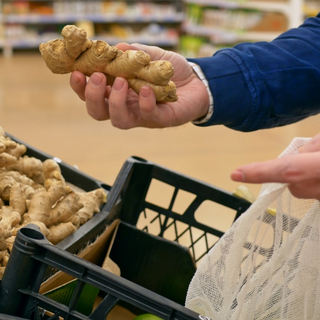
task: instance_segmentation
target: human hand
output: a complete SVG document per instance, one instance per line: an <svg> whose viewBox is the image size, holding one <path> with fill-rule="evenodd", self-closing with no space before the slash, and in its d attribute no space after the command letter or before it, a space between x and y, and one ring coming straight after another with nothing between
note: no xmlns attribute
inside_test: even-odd
<svg viewBox="0 0 320 320"><path fill-rule="evenodd" d="M247 183L266 183L270 182L287 183L290 191L295 197L299 198L316 199L320 200L320 134L318 134L298 150L298 153L292 154L269 161L248 164L240 167L233 171L231 175L232 180Z"/></svg>
<svg viewBox="0 0 320 320"><path fill-rule="evenodd" d="M121 50L142 50L150 54L152 60L167 60L171 62L174 68L175 73L171 80L176 83L178 101L163 103L156 102L153 90L147 86L143 86L138 95L128 87L127 81L123 78L116 78L113 84L108 81L103 73L94 73L88 80L82 73L75 71L71 74L70 81L70 85L80 99L86 102L87 111L90 116L97 120L106 120L110 119L112 124L116 127L123 129L127 129L135 127L161 128L181 125L201 117L207 113L209 105L209 98L206 88L202 82L193 71L185 58L178 54L173 52L164 50L157 47L137 44L130 45L122 43L116 46Z"/></svg>

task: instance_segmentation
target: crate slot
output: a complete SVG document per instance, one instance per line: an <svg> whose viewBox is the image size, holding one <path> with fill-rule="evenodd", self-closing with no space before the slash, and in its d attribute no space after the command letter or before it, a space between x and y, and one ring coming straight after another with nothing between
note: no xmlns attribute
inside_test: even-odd
<svg viewBox="0 0 320 320"><path fill-rule="evenodd" d="M168 209L172 200L172 197L174 193L174 187L168 184L158 180L154 179L152 179L145 199L146 201L155 205L163 208Z"/></svg>
<svg viewBox="0 0 320 320"><path fill-rule="evenodd" d="M177 214L183 215L195 199L196 197L196 195L191 193L184 190L179 189L177 193L176 200L175 198L174 204L172 210L174 212Z"/></svg>
<svg viewBox="0 0 320 320"><path fill-rule="evenodd" d="M236 210L230 208L210 200L204 200L196 210L194 216L195 220L201 223L212 226L216 229L222 232L226 232L231 226L235 219L237 214Z"/></svg>

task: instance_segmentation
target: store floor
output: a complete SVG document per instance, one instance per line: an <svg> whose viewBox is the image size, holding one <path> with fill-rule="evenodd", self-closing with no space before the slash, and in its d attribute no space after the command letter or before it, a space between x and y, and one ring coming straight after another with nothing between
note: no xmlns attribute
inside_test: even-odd
<svg viewBox="0 0 320 320"><path fill-rule="evenodd" d="M222 126L200 128L190 124L175 128L163 129L144 129L120 130L112 126L110 122L99 122L92 119L87 115L84 103L75 95L69 86L69 75L54 75L46 67L39 53L35 52L16 53L9 59L0 54L0 125L9 133L45 152L60 158L71 165L75 165L82 171L107 183L112 185L124 161L131 155L136 155L171 169L217 186L228 191L234 190L239 184L231 181L229 177L231 171L240 165L251 162L267 160L277 157L291 141L295 137L313 136L318 133L320 115L286 127L249 133L236 132ZM254 195L258 194L260 186L248 186Z"/></svg>

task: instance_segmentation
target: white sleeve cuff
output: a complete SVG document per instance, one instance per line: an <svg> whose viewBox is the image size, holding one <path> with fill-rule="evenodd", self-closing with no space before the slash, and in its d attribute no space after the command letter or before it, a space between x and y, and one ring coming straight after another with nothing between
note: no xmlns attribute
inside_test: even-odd
<svg viewBox="0 0 320 320"><path fill-rule="evenodd" d="M212 117L213 111L213 107L214 103L212 94L209 87L208 82L206 78L199 65L196 64L192 62L188 62L191 67L192 67L194 72L196 73L199 78L204 84L207 90L209 97L209 105L207 114L205 116L198 119L192 121L193 124L202 124L206 122Z"/></svg>

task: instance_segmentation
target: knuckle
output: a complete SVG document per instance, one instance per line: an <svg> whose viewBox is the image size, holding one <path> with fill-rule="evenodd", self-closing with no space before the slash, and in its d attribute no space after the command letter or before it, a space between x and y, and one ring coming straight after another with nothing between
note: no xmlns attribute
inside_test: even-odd
<svg viewBox="0 0 320 320"><path fill-rule="evenodd" d="M88 89L85 93L85 97L86 101L91 101L89 102L95 103L99 102L101 100L100 96L99 96L93 92L89 90Z"/></svg>
<svg viewBox="0 0 320 320"><path fill-rule="evenodd" d="M290 183L293 183L298 182L301 177L301 172L300 168L296 166L294 162L290 161L288 162L286 162L279 167L278 174L282 181Z"/></svg>
<svg viewBox="0 0 320 320"><path fill-rule="evenodd" d="M300 174L299 173L295 168L292 168L288 169L282 172L281 174L286 181L291 182L295 182Z"/></svg>

